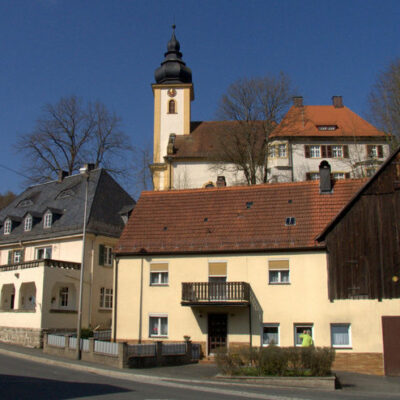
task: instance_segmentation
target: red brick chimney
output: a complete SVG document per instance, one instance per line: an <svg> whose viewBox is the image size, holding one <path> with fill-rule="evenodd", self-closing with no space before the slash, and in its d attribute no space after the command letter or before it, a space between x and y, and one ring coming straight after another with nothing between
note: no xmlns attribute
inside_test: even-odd
<svg viewBox="0 0 400 400"><path fill-rule="evenodd" d="M225 176L218 176L217 179L216 186L219 187L225 187L226 185L226 183Z"/></svg>
<svg viewBox="0 0 400 400"><path fill-rule="evenodd" d="M344 107L343 104L342 96L332 96L332 103L335 108L340 108Z"/></svg>
<svg viewBox="0 0 400 400"><path fill-rule="evenodd" d="M291 99L293 99L293 105L296 107L303 107L303 97L301 96L295 96Z"/></svg>

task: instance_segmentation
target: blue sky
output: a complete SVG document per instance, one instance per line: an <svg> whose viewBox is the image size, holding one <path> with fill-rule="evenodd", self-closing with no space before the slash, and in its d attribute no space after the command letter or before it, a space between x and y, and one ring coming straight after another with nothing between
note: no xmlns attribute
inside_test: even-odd
<svg viewBox="0 0 400 400"><path fill-rule="evenodd" d="M18 193L23 189L23 177L7 169L19 170L22 164L22 157L13 150L18 135L32 131L44 104L57 102L61 97L74 94L89 102L99 100L122 117L124 132L130 136L134 145L143 146L152 143L153 115L153 101L151 85L154 81L154 70L161 64L174 20L177 26L176 35L180 42L184 60L192 70L195 95L192 111L192 120L213 120L218 102L230 83L239 78L276 74L281 70L288 74L307 104L330 104L332 95L342 95L346 106L365 117L367 110L367 96L378 74L392 61L400 56L400 1L341 0L331 1L317 0L246 1L230 0L199 1L65 0L1 0L0 5L0 135L2 154L0 162L1 193L11 190Z"/></svg>

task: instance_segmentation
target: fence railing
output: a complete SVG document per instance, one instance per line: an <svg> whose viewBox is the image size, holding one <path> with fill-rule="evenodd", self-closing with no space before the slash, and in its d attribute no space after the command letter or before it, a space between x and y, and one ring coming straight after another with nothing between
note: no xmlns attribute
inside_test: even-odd
<svg viewBox="0 0 400 400"><path fill-rule="evenodd" d="M107 354L117 356L118 354L118 343L114 342L108 342L96 340L94 342L94 352L99 353Z"/></svg>
<svg viewBox="0 0 400 400"><path fill-rule="evenodd" d="M127 345L127 351L128 357L154 357L156 354L156 346L155 342L150 344L139 344Z"/></svg>
<svg viewBox="0 0 400 400"><path fill-rule="evenodd" d="M181 355L186 353L186 343L163 343L162 348L162 355Z"/></svg>
<svg viewBox="0 0 400 400"><path fill-rule="evenodd" d="M66 341L65 336L55 335L50 335L52 334L48 335L48 344L52 346L59 347L65 347L66 343Z"/></svg>
<svg viewBox="0 0 400 400"><path fill-rule="evenodd" d="M0 272L3 271L21 270L25 269L34 268L42 266L51 268L55 268L74 269L79 270L81 265L80 263L72 262L68 261L64 261L49 259L43 259L39 260L33 260L24 262L16 263L9 264L0 266Z"/></svg>
<svg viewBox="0 0 400 400"><path fill-rule="evenodd" d="M182 283L182 302L192 303L223 302L239 302L248 303L250 300L250 285L246 282L191 282L187 283Z"/></svg>

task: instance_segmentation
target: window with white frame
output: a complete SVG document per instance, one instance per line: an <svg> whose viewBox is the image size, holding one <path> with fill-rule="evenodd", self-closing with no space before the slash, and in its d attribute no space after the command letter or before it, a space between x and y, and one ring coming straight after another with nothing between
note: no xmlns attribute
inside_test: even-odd
<svg viewBox="0 0 400 400"><path fill-rule="evenodd" d="M346 174L343 172L334 172L332 175L333 179L335 180L339 180L346 179Z"/></svg>
<svg viewBox="0 0 400 400"><path fill-rule="evenodd" d="M367 155L368 157L379 158L383 158L383 146L381 145L367 145Z"/></svg>
<svg viewBox="0 0 400 400"><path fill-rule="evenodd" d="M279 259L281 260L269 260L268 262L269 274L269 284L288 284L290 283L289 278L289 260L283 260Z"/></svg>
<svg viewBox="0 0 400 400"><path fill-rule="evenodd" d="M318 180L320 179L319 172L307 172L306 175L306 180Z"/></svg>
<svg viewBox="0 0 400 400"><path fill-rule="evenodd" d="M109 288L105 288L103 286L100 290L100 308L108 309L112 309L113 297L113 289Z"/></svg>
<svg viewBox="0 0 400 400"><path fill-rule="evenodd" d="M286 156L287 158L286 144L279 144L278 149L278 153L279 157L285 158Z"/></svg>
<svg viewBox="0 0 400 400"><path fill-rule="evenodd" d="M269 152L269 156L270 158L274 158L276 155L275 147L274 145L270 145L268 150Z"/></svg>
<svg viewBox="0 0 400 400"><path fill-rule="evenodd" d="M343 146L339 145L333 145L332 148L332 157L337 158L342 158L343 156Z"/></svg>
<svg viewBox="0 0 400 400"><path fill-rule="evenodd" d="M7 218L4 224L4 234L10 234L12 229L12 223L11 219Z"/></svg>
<svg viewBox="0 0 400 400"><path fill-rule="evenodd" d="M24 231L31 231L32 229L32 216L28 214L25 218L24 223Z"/></svg>
<svg viewBox="0 0 400 400"><path fill-rule="evenodd" d="M303 332L309 333L309 335L314 339L313 324L295 324L294 327L294 340L295 346L301 346L302 344L302 338L299 336L305 333Z"/></svg>
<svg viewBox="0 0 400 400"><path fill-rule="evenodd" d="M66 287L61 287L59 291L59 303L60 307L66 307L68 306L69 288L65 286Z"/></svg>
<svg viewBox="0 0 400 400"><path fill-rule="evenodd" d="M149 336L152 337L164 337L168 336L168 316L166 315L150 315L149 318Z"/></svg>
<svg viewBox="0 0 400 400"><path fill-rule="evenodd" d="M351 347L351 328L350 324L344 323L342 324L331 324L331 343L332 347Z"/></svg>
<svg viewBox="0 0 400 400"><path fill-rule="evenodd" d="M320 158L321 156L321 150L319 145L311 145L310 148L310 157L313 158Z"/></svg>
<svg viewBox="0 0 400 400"><path fill-rule="evenodd" d="M36 259L40 260L43 259L51 259L52 257L52 246L47 246L49 247L36 248Z"/></svg>
<svg viewBox="0 0 400 400"><path fill-rule="evenodd" d="M52 215L51 211L49 211L45 213L44 218L43 227L46 228L50 228L52 225Z"/></svg>
<svg viewBox="0 0 400 400"><path fill-rule="evenodd" d="M152 263L150 266L150 284L151 286L164 285L168 285L168 263Z"/></svg>
<svg viewBox="0 0 400 400"><path fill-rule="evenodd" d="M263 324L262 340L262 344L263 346L267 346L271 344L279 345L280 344L279 337L279 324Z"/></svg>
<svg viewBox="0 0 400 400"><path fill-rule="evenodd" d="M99 246L99 265L108 266L112 266L113 261L112 248L111 246L108 246L101 244Z"/></svg>
<svg viewBox="0 0 400 400"><path fill-rule="evenodd" d="M16 250L14 251L13 252L13 263L19 263L23 261L23 254L22 250Z"/></svg>

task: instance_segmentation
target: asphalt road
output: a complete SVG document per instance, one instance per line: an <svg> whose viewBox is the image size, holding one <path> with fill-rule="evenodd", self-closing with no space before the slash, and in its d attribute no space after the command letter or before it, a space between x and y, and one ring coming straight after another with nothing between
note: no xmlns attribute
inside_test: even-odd
<svg viewBox="0 0 400 400"><path fill-rule="evenodd" d="M188 399L192 400L221 399L266 399L270 400L325 399L357 399L361 400L374 399L391 399L400 398L400 394L394 395L358 392L341 390L326 392L313 390L268 388L248 385L236 385L210 381L187 381L171 378L160 378L149 376L133 376L128 380L114 378L106 375L100 375L84 371L80 371L3 355L0 354L0 400L49 399L108 399L119 400L126 399L157 400Z"/></svg>

